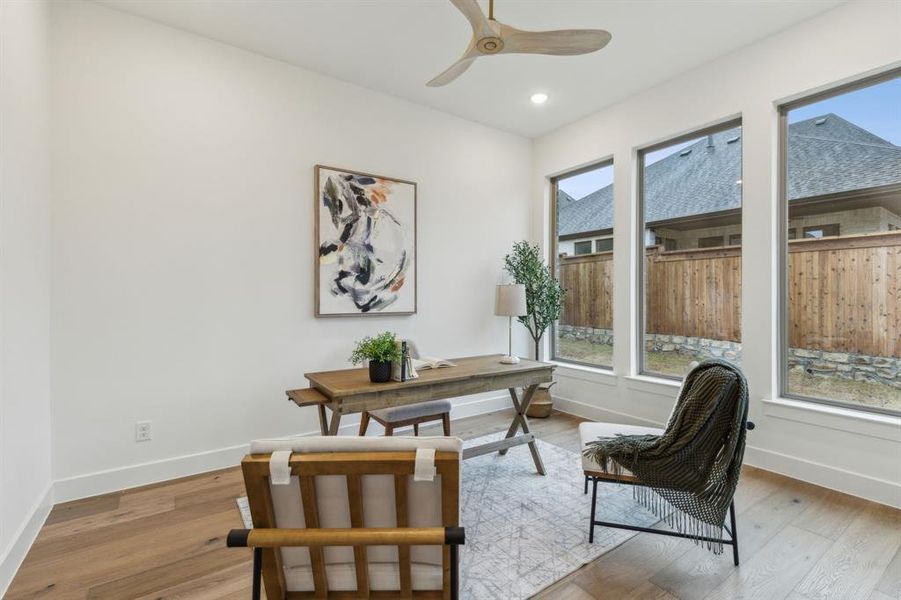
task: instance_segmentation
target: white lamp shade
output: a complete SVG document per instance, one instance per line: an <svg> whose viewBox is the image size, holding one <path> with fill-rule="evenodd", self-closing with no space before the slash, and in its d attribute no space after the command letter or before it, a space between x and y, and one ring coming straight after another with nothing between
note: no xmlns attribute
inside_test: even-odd
<svg viewBox="0 0 901 600"><path fill-rule="evenodd" d="M515 317L527 315L526 291L524 285L520 284L508 284L506 285L497 285L496 292L496 299L495 314L498 316L511 316Z"/></svg>

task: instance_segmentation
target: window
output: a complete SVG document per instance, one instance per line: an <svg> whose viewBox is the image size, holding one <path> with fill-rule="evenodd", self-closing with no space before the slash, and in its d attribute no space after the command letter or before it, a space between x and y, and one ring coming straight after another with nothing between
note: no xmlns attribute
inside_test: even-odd
<svg viewBox="0 0 901 600"><path fill-rule="evenodd" d="M742 242L742 235L740 234L733 234L729 236L729 245L732 246L740 246Z"/></svg>
<svg viewBox="0 0 901 600"><path fill-rule="evenodd" d="M557 275L566 291L563 309L559 320L552 329L551 342L552 357L557 360L610 368L613 363L613 322L612 318L613 294L613 162L606 162L557 177L553 180L555 227L551 242L555 249ZM572 248L572 256L566 256L566 248Z"/></svg>
<svg viewBox="0 0 901 600"><path fill-rule="evenodd" d="M901 217L901 70L781 106L781 202L785 237L780 254L783 275L780 308L781 373L780 384L783 396L890 413L901 413L901 321L896 317L901 311L901 278L890 275L891 265L901 257L901 232L895 228Z"/></svg>
<svg viewBox="0 0 901 600"><path fill-rule="evenodd" d="M696 252L696 248L724 247L725 235L710 236L711 231L740 230L742 198L742 135L740 122L734 121L653 146L639 152L639 207L642 231L654 231L655 238L647 235L641 249L640 305L639 333L644 342L639 349L639 369L641 373L676 378L682 378L694 362L714 357L739 363L741 358L741 261L740 248L716 254ZM665 239L673 239L672 248L666 243Z"/></svg>
<svg viewBox="0 0 901 600"><path fill-rule="evenodd" d="M592 241L579 241L574 243L574 255L581 255L588 254L592 253Z"/></svg>
<svg viewBox="0 0 901 600"><path fill-rule="evenodd" d="M827 225L803 227L803 238L812 238L817 239L825 237L840 236L840 224L829 224Z"/></svg>
<svg viewBox="0 0 901 600"><path fill-rule="evenodd" d="M673 251L677 249L677 244L675 239L656 236L655 239L655 245L662 247L664 251Z"/></svg>
<svg viewBox="0 0 901 600"><path fill-rule="evenodd" d="M723 236L711 236L699 238L698 243L698 248L704 248L719 247L724 245L724 240Z"/></svg>

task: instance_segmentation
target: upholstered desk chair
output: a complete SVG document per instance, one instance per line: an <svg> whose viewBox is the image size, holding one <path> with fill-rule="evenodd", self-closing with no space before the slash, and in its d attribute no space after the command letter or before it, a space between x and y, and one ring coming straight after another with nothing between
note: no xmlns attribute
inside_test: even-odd
<svg viewBox="0 0 901 600"><path fill-rule="evenodd" d="M385 427L385 436L392 436L396 428L412 425L414 430L414 436L419 436L419 425L423 423L441 420L443 427L444 436L450 436L450 422L449 415L452 403L448 400L436 400L362 412L359 432L359 436L365 436L367 431L370 420L375 420Z"/></svg>
<svg viewBox="0 0 901 600"><path fill-rule="evenodd" d="M442 421L444 436L451 436L449 413L451 409L451 402L447 400L436 400L376 410L362 412L359 432L359 436L365 436L367 431L370 420L375 420L384 427L386 436L392 436L396 428L413 425L414 436L419 436L419 424L435 421ZM411 340L407 340L409 355L416 360L420 357L418 349Z"/></svg>
<svg viewBox="0 0 901 600"><path fill-rule="evenodd" d="M254 529L232 530L228 536L228 546L254 548L253 598L259 598L261 577L269 600L292 598L378 598L457 599L458 581L458 545L464 543L464 531L459 526L459 474L463 443L456 437L375 437L369 438L328 436L254 442L242 465Z"/></svg>

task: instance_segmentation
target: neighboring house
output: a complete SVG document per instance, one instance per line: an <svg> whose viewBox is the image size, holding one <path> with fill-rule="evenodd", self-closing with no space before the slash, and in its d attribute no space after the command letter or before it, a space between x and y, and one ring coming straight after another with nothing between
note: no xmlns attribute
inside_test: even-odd
<svg viewBox="0 0 901 600"><path fill-rule="evenodd" d="M577 200L563 190L558 190L557 199L558 206L562 207L568 204L576 201Z"/></svg>
<svg viewBox="0 0 901 600"><path fill-rule="evenodd" d="M901 229L901 148L831 113L789 125L789 170L787 174L790 209L789 238L836 236ZM646 243L672 250L741 245L741 127L710 135L648 166L645 173ZM613 203L612 189L611 184L577 200L558 190L558 253L570 255L612 250Z"/></svg>

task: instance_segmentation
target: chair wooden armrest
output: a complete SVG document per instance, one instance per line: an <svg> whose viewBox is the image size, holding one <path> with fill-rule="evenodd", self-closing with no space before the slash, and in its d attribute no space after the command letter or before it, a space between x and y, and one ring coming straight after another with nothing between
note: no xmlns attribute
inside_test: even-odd
<svg viewBox="0 0 901 600"><path fill-rule="evenodd" d="M351 546L356 547L394 545L401 547L428 545L447 546L450 557L446 572L450 578L449 596L453 600L459 599L459 545L465 544L465 532L463 527L432 527L428 528L325 528L284 529L272 528L234 529L228 533L226 542L228 547L253 547L253 568L252 600L260 600L264 547L269 553L280 547L302 547L317 548L320 554L319 565L321 576L326 576L321 563L321 547L326 546ZM362 563L357 564L358 574L360 568L366 573L366 552L362 549ZM362 597L369 597L368 580L364 585L367 594ZM409 549L407 549L407 568L409 571ZM411 592L409 597L421 597Z"/></svg>
<svg viewBox="0 0 901 600"><path fill-rule="evenodd" d="M620 474L618 475L611 472L606 473L602 471L595 471L583 470L586 478L590 477L605 481L622 483L636 485L641 485L640 481L634 475Z"/></svg>
<svg viewBox="0 0 901 600"><path fill-rule="evenodd" d="M462 527L433 527L429 528L320 528L286 529L257 528L253 529L232 529L227 536L227 547L275 548L281 547L363 546L384 545L465 545L465 533Z"/></svg>

